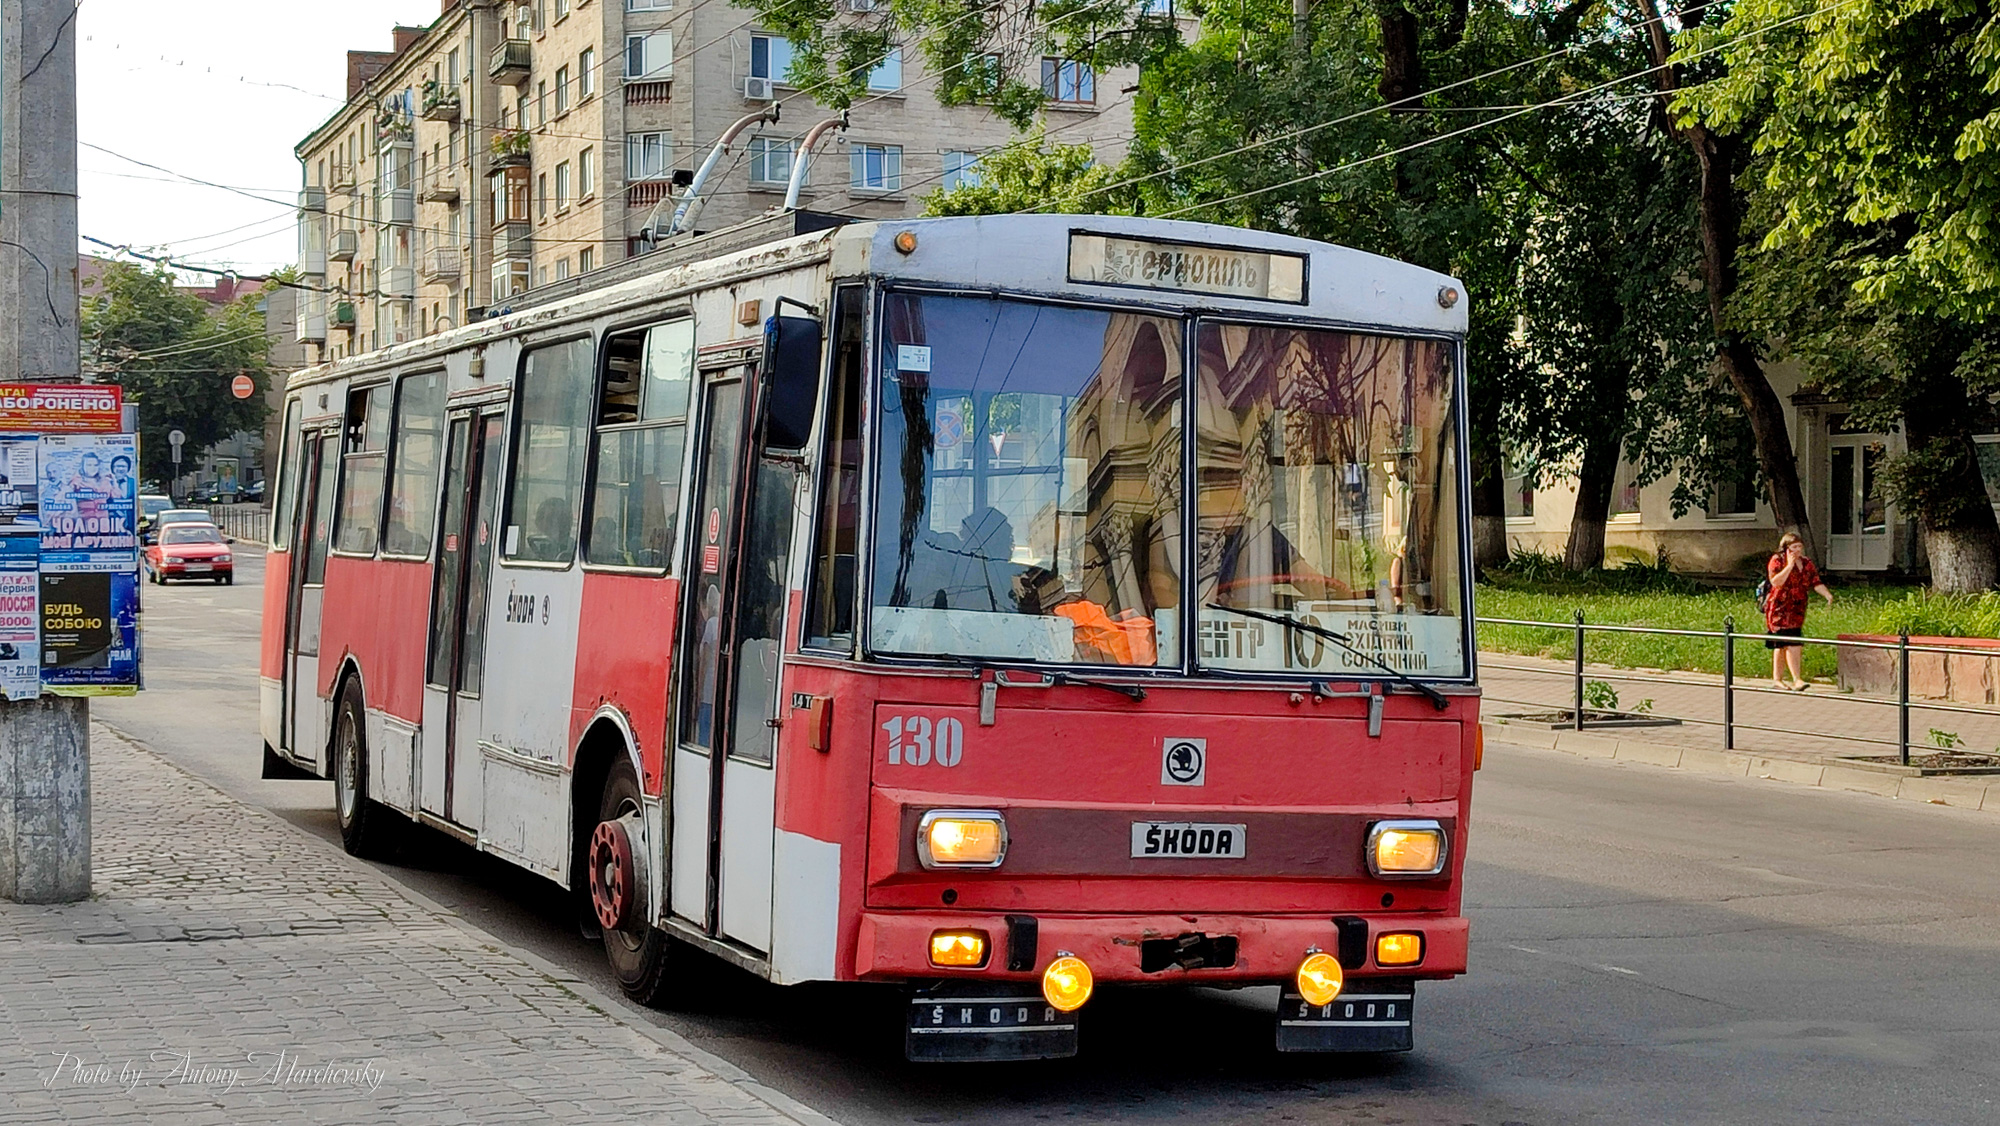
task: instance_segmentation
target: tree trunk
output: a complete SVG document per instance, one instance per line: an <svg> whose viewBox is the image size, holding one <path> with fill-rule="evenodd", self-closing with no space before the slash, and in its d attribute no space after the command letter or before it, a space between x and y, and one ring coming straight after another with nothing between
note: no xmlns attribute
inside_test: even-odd
<svg viewBox="0 0 2000 1126"><path fill-rule="evenodd" d="M1655 0L1643 0L1650 62L1658 69L1657 87L1661 96L1652 119L1659 128L1688 144L1699 162L1698 227L1703 249L1702 269L1720 365L1741 399L1755 441L1759 466L1779 530L1795 532L1809 543L1814 542L1795 457L1780 402L1759 361L1754 347L1728 326L1726 314L1738 282L1737 259L1741 244L1741 220L1734 181L1741 157L1741 143L1735 138L1718 135L1699 123L1678 127L1667 105L1679 87L1680 67L1670 64L1674 48ZM1691 5L1680 11L1681 26L1699 21L1702 5Z"/></svg>
<svg viewBox="0 0 2000 1126"><path fill-rule="evenodd" d="M1509 557L1505 521L1505 491L1500 466L1476 467L1472 498L1473 534L1473 562L1476 573L1505 565Z"/></svg>
<svg viewBox="0 0 2000 1126"><path fill-rule="evenodd" d="M1930 564L1932 590L1942 593L1975 593L2000 587L2000 528L1978 467L1977 453L1970 438L1961 430L1974 409L1961 381L1949 374L1928 382L1929 394L1921 394L1905 407L1904 428L1911 454L1923 453L1925 463L1938 467L1937 476L1928 481L1924 493L1929 511L1915 512Z"/></svg>
<svg viewBox="0 0 2000 1126"><path fill-rule="evenodd" d="M1424 89L1420 49L1420 32L1417 16L1398 0L1381 0L1376 9L1382 42L1383 69L1377 90L1385 101L1393 104L1418 95Z"/></svg>
<svg viewBox="0 0 2000 1126"><path fill-rule="evenodd" d="M1991 530L1935 527L1926 521L1919 521L1930 563L1932 589L1941 593L1978 593L2000 587L2000 537Z"/></svg>
<svg viewBox="0 0 2000 1126"><path fill-rule="evenodd" d="M1577 494L1564 561L1565 568L1574 572L1599 568L1603 565L1606 528L1617 472L1620 444L1615 438L1609 441L1595 440L1585 450L1577 482Z"/></svg>

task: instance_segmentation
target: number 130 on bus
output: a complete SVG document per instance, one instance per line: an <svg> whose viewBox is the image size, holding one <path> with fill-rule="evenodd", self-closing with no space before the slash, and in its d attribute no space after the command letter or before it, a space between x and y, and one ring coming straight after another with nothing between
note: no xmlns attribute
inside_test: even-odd
<svg viewBox="0 0 2000 1126"><path fill-rule="evenodd" d="M1271 1028L1279 1051L1387 1052L1412 1048L1415 984L1465 972L1468 936L1460 893L1479 740L1468 579L1464 308L1454 279L1349 249L1266 233L1130 217L1023 216L850 223L793 212L700 237L514 301L507 314L294 373L286 389L282 482L274 504L260 666L266 773L330 777L345 845L364 855L439 832L566 886L631 998L671 1006L705 951L770 982L891 982L909 998L900 1034L911 1060L1049 1059L1079 1052L1099 989L1276 986ZM1203 270L1135 270L1149 255Z"/></svg>

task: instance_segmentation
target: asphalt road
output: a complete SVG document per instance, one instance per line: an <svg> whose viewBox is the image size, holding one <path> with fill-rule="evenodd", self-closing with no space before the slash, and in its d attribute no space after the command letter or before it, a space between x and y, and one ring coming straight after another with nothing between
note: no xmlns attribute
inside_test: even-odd
<svg viewBox="0 0 2000 1126"><path fill-rule="evenodd" d="M689 959L687 996L671 1013L634 1009L843 1123L1110 1121L1206 1123L1747 1123L2000 1122L2000 817L1858 795L1599 762L1496 745L1477 780L1467 897L1474 928L1471 975L1418 988L1418 1051L1384 1059L1279 1056L1270 1049L1273 991L1105 991L1086 1011L1083 1056L1072 1061L966 1068L917 1067L901 1062L893 997L847 986L779 990L706 958ZM147 693L97 704L96 716L233 794L268 808L338 846L329 783L260 780L256 669L261 558L244 556L237 586L146 587ZM615 995L596 944L580 937L556 888L428 835L388 872L494 935L591 976Z"/></svg>

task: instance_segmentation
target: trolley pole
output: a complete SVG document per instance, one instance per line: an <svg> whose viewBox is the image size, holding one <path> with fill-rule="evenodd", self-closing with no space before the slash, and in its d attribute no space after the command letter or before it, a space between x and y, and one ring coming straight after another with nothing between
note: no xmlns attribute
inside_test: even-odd
<svg viewBox="0 0 2000 1126"><path fill-rule="evenodd" d="M0 382L66 383L79 381L77 213L76 6L71 0L0 0ZM0 701L0 896L24 903L70 902L88 897L90 886L88 704L86 699L44 694L37 699Z"/></svg>

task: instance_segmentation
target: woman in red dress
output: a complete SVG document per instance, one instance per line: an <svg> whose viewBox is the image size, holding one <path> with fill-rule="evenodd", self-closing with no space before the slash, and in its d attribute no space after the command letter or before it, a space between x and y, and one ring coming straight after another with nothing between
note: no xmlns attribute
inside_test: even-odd
<svg viewBox="0 0 2000 1126"><path fill-rule="evenodd" d="M1812 561L1805 556L1803 543L1798 535L1787 532L1781 539L1777 553L1770 557L1766 567L1770 585L1764 606L1766 633L1775 636L1765 642L1773 652L1773 683L1779 689L1804 691L1808 686L1801 674L1802 643L1783 639L1801 637L1810 593L1818 592L1830 607L1834 599ZM1792 684L1786 684L1783 673L1789 667Z"/></svg>

